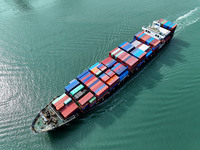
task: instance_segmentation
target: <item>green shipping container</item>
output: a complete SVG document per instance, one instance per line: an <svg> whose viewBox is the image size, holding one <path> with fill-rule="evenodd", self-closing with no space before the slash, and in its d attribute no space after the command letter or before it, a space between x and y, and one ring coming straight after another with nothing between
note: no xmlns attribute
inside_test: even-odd
<svg viewBox="0 0 200 150"><path fill-rule="evenodd" d="M64 102L65 105L69 104L72 100L73 99L69 98L65 101Z"/></svg>
<svg viewBox="0 0 200 150"><path fill-rule="evenodd" d="M71 91L70 94L73 96L78 92L84 88L84 87L81 83L80 85Z"/></svg>
<svg viewBox="0 0 200 150"><path fill-rule="evenodd" d="M91 104L96 100L96 97L92 97L89 101L90 105Z"/></svg>

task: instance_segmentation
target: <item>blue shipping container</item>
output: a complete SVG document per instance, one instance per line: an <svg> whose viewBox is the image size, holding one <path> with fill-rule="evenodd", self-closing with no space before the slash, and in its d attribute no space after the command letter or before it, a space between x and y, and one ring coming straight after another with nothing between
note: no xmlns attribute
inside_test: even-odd
<svg viewBox="0 0 200 150"><path fill-rule="evenodd" d="M148 58L152 53L151 49L146 55L146 58Z"/></svg>
<svg viewBox="0 0 200 150"><path fill-rule="evenodd" d="M68 93L73 89L81 83L75 79L71 81L70 84L65 87L65 91Z"/></svg>
<svg viewBox="0 0 200 150"><path fill-rule="evenodd" d="M145 52L141 50L142 49L137 48L136 49L131 52L131 53L134 57L138 58Z"/></svg>
<svg viewBox="0 0 200 150"><path fill-rule="evenodd" d="M136 48L131 44L127 44L126 46L122 48L124 51L129 52L133 49Z"/></svg>
<svg viewBox="0 0 200 150"><path fill-rule="evenodd" d="M129 42L126 41L124 42L118 46L120 48L127 43Z"/></svg>
<svg viewBox="0 0 200 150"><path fill-rule="evenodd" d="M84 83L93 77L95 76L92 74L90 75L85 79L82 81Z"/></svg>
<svg viewBox="0 0 200 150"><path fill-rule="evenodd" d="M115 60L113 60L106 64L107 67L110 68L118 62Z"/></svg>
<svg viewBox="0 0 200 150"><path fill-rule="evenodd" d="M128 76L129 72L127 69L124 73L119 76L120 80L120 82L125 78Z"/></svg>
<svg viewBox="0 0 200 150"><path fill-rule="evenodd" d="M99 65L101 63L96 62L98 63L96 63L89 68L89 70L91 70Z"/></svg>
<svg viewBox="0 0 200 150"><path fill-rule="evenodd" d="M85 71L81 73L81 74L77 76L78 79L82 77L84 75L90 71L86 70Z"/></svg>

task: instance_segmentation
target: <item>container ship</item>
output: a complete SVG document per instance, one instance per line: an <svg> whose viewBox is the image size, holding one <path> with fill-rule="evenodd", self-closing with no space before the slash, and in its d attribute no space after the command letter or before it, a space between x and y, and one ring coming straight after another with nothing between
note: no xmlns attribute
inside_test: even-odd
<svg viewBox="0 0 200 150"><path fill-rule="evenodd" d="M129 78L144 65L144 63L151 59L152 57L156 55L158 51L170 41L174 34L177 24L171 22L164 19L159 20L155 21L147 27L142 27L142 31L136 34L131 42L124 42L109 52L109 56L99 63L99 61L93 65L88 69L84 71L74 79L65 87L65 91L63 95L58 96L51 100L49 104L40 111L35 118L32 123L31 128L35 133L40 133L48 131L53 130L61 126L68 125L74 120L82 116L86 113L94 109L101 104L106 101L107 97L113 93L123 82Z"/></svg>

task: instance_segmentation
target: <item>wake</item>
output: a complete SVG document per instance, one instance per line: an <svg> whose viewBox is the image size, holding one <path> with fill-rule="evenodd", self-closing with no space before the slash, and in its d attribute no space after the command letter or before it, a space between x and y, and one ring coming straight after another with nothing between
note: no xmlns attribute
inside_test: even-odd
<svg viewBox="0 0 200 150"><path fill-rule="evenodd" d="M191 10L187 13L182 16L179 17L173 22L179 25L178 26L176 30L176 34L180 33L180 31L181 31L186 28L186 27L191 25L195 23L200 20L200 7L196 7L195 9Z"/></svg>

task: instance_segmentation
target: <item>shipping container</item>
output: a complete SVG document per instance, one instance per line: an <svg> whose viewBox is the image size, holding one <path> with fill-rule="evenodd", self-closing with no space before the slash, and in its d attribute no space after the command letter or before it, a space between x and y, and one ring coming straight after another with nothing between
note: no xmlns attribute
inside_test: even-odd
<svg viewBox="0 0 200 150"><path fill-rule="evenodd" d="M133 57L129 58L126 62L126 66L127 64L128 69L130 72L134 71L137 66L139 62L139 60L137 59L138 58Z"/></svg>
<svg viewBox="0 0 200 150"><path fill-rule="evenodd" d="M135 40L131 42L131 45L135 46L133 47L137 47L142 43L140 41L136 40Z"/></svg>
<svg viewBox="0 0 200 150"><path fill-rule="evenodd" d="M177 24L171 22L163 19L161 19L158 21L162 24L160 25L166 29L171 30L169 31L174 31L176 29L177 25Z"/></svg>
<svg viewBox="0 0 200 150"><path fill-rule="evenodd" d="M105 71L105 74L109 76L109 77L113 77L115 74L112 70L108 69L109 70Z"/></svg>
<svg viewBox="0 0 200 150"><path fill-rule="evenodd" d="M60 110L63 106L64 108L64 102L67 100L72 99L66 94L64 94L62 95L53 101L52 104L55 106L56 110Z"/></svg>
<svg viewBox="0 0 200 150"><path fill-rule="evenodd" d="M77 101L79 99L88 92L87 89L84 89L80 91L75 94L74 97Z"/></svg>
<svg viewBox="0 0 200 150"><path fill-rule="evenodd" d="M96 104L96 97L95 96L89 100L89 106L92 107Z"/></svg>
<svg viewBox="0 0 200 150"><path fill-rule="evenodd" d="M88 71L90 70L85 70L85 71L81 73L81 74L77 76L77 80L78 78L80 80L81 77L90 72Z"/></svg>
<svg viewBox="0 0 200 150"><path fill-rule="evenodd" d="M75 79L73 80L69 83L70 84L65 87L65 91L68 93L80 84L81 83L77 80Z"/></svg>
<svg viewBox="0 0 200 150"><path fill-rule="evenodd" d="M90 104L88 103L90 99L94 97L94 95L90 92L89 91L86 95L81 98L78 102L83 110Z"/></svg>
<svg viewBox="0 0 200 150"><path fill-rule="evenodd" d="M120 63L118 63L114 65L115 66L110 69L118 75L118 76L124 72L126 69L127 71L127 67L126 67Z"/></svg>
<svg viewBox="0 0 200 150"><path fill-rule="evenodd" d="M78 86L69 93L73 96L78 92L84 88L85 87L81 84Z"/></svg>
<svg viewBox="0 0 200 150"><path fill-rule="evenodd" d="M116 75L113 76L113 77L109 79L106 83L108 85L109 89L110 90L112 90L117 84L118 86L118 84L120 81L119 77Z"/></svg>
<svg viewBox="0 0 200 150"><path fill-rule="evenodd" d="M107 68L107 67L101 63L97 66L99 70L100 69L103 73Z"/></svg>
<svg viewBox="0 0 200 150"><path fill-rule="evenodd" d="M129 44L126 40L125 42L124 42L117 47L122 48Z"/></svg>
<svg viewBox="0 0 200 150"><path fill-rule="evenodd" d="M114 66L115 63L116 65L117 61L110 57L108 57L101 62L103 64L108 68L110 68Z"/></svg>
<svg viewBox="0 0 200 150"><path fill-rule="evenodd" d="M151 47L145 44L140 45L142 46L136 47L145 52L147 52L150 48Z"/></svg>
<svg viewBox="0 0 200 150"><path fill-rule="evenodd" d="M119 76L120 82L124 80L129 74L129 71L127 70L124 72Z"/></svg>
<svg viewBox="0 0 200 150"><path fill-rule="evenodd" d="M89 72L87 73L81 77L80 76L79 81L86 82L83 80L89 79L90 76L95 76L91 73Z"/></svg>
<svg viewBox="0 0 200 150"><path fill-rule="evenodd" d="M98 77L104 82L104 83L108 81L110 78L107 74L103 73L103 74Z"/></svg>
<svg viewBox="0 0 200 150"><path fill-rule="evenodd" d="M125 51L128 52L129 52L135 48L132 44L129 43L125 46L121 48Z"/></svg>
<svg viewBox="0 0 200 150"><path fill-rule="evenodd" d="M64 106L60 111L60 112L64 118L67 118L75 113L79 110L78 105L73 102L68 106Z"/></svg>
<svg viewBox="0 0 200 150"><path fill-rule="evenodd" d="M80 81L85 84L87 81L94 77L96 77L91 73L89 73L89 74L83 77Z"/></svg>
<svg viewBox="0 0 200 150"><path fill-rule="evenodd" d="M100 91L100 87L104 85L106 85L101 81L99 82L90 88L91 91L94 92L99 89Z"/></svg>
<svg viewBox="0 0 200 150"><path fill-rule="evenodd" d="M64 105L67 105L72 102L72 98L69 97L68 99L64 101Z"/></svg>
<svg viewBox="0 0 200 150"><path fill-rule="evenodd" d="M138 48L134 49L131 53L133 56L139 59L139 62L138 63L142 62L146 57L146 55L147 53Z"/></svg>
<svg viewBox="0 0 200 150"><path fill-rule="evenodd" d="M95 94L98 100L99 100L105 96L106 94L107 96L108 90L108 86L104 84L105 85L102 85L99 89L95 91Z"/></svg>
<svg viewBox="0 0 200 150"><path fill-rule="evenodd" d="M145 43L147 39L151 38L149 37L152 37L147 34L143 34L145 35L141 37L140 40L141 41L143 42L141 43Z"/></svg>

